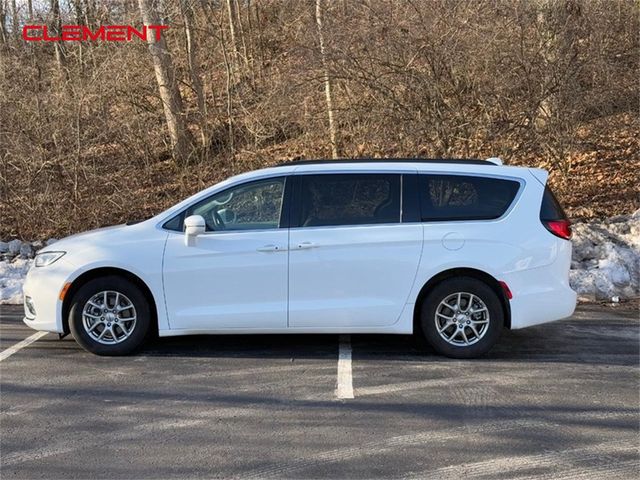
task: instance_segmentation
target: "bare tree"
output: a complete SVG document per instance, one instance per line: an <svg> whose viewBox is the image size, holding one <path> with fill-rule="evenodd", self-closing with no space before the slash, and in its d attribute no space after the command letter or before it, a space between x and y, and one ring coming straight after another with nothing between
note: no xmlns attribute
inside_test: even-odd
<svg viewBox="0 0 640 480"><path fill-rule="evenodd" d="M196 95L198 108L200 130L201 142L203 147L207 147L206 124L206 106L198 61L198 43L195 34L194 17L192 3L188 0L181 0L180 6L185 28L185 33L187 57L192 87Z"/></svg>
<svg viewBox="0 0 640 480"><path fill-rule="evenodd" d="M576 121L585 107L576 97L581 97L580 73L583 67L579 52L579 46L582 35L582 4L576 0L543 0L538 4L537 21L541 34L541 55L544 60L544 76L541 80L543 92L536 118L535 125L542 138L541 145L566 178L571 163L567 160L567 151L575 140Z"/></svg>
<svg viewBox="0 0 640 480"><path fill-rule="evenodd" d="M228 146L232 159L235 155L235 134L233 112L233 67L226 42L223 14L215 15L213 6L206 1L202 0L202 11L210 28L212 38L216 39L220 47L222 55L222 60L225 67L226 116L226 123Z"/></svg>
<svg viewBox="0 0 640 480"><path fill-rule="evenodd" d="M0 48L7 44L6 21L6 12L4 6L4 1L0 0Z"/></svg>
<svg viewBox="0 0 640 480"><path fill-rule="evenodd" d="M234 57L237 62L239 55L240 57L237 41L236 25L235 8L234 6L235 0L226 0L227 11L229 20L230 38L233 50Z"/></svg>
<svg viewBox="0 0 640 480"><path fill-rule="evenodd" d="M62 23L59 0L50 0L52 16L51 24L52 36L59 36L62 28ZM61 42L53 42L57 67L60 74L64 76L65 74L66 55Z"/></svg>
<svg viewBox="0 0 640 480"><path fill-rule="evenodd" d="M21 40L20 36L19 19L18 8L17 10L16 0L12 0L11 6L12 8L11 14L12 16L12 32L16 45L20 45Z"/></svg>
<svg viewBox="0 0 640 480"><path fill-rule="evenodd" d="M330 140L332 153L333 158L338 158L338 149L336 129L334 119L334 111L332 95L332 85L331 78L328 67L327 56L323 28L323 13L322 0L316 0L315 9L315 17L318 34L320 54L321 58L325 91L326 103L329 127Z"/></svg>
<svg viewBox="0 0 640 480"><path fill-rule="evenodd" d="M246 5L246 13L248 36L248 50L246 54L247 56L247 63L251 72L253 83L255 87L255 60L254 56L255 54L254 37L252 15L252 9L251 0L247 0Z"/></svg>
<svg viewBox="0 0 640 480"><path fill-rule="evenodd" d="M544 167L571 215L604 216L631 212L640 207L635 167L640 157L639 127L640 5L637 0L608 0L372 1L144 0L147 7L172 25L158 45L152 30L150 46L137 39L118 45L101 40L82 42L22 42L14 49L13 0L0 0L0 239L66 235L77 230L154 214L197 190L241 171L265 166L280 159L347 156L503 157L507 163ZM140 0L15 0L20 23L48 23L50 36L57 36L59 21L91 26L140 24ZM166 158L200 164L193 168L178 168ZM608 179L605 191L595 179ZM192 150L190 129L197 137ZM59 63L53 54L61 46ZM70 209L58 208L69 201Z"/></svg>
<svg viewBox="0 0 640 480"><path fill-rule="evenodd" d="M240 8L240 5L238 1L234 0L237 25L241 40L243 53L242 56L243 63L246 65L248 64L248 56L247 45L245 37L244 30Z"/></svg>
<svg viewBox="0 0 640 480"><path fill-rule="evenodd" d="M179 164L183 165L187 163L192 153L192 145L191 136L187 129L183 113L183 101L175 77L175 73L170 53L167 46L166 39L161 34L158 39L155 32L150 29L147 32L147 41L151 55L160 96L163 104L167 127L169 131L174 158ZM144 25L160 25L159 15L152 0L139 0L138 4Z"/></svg>

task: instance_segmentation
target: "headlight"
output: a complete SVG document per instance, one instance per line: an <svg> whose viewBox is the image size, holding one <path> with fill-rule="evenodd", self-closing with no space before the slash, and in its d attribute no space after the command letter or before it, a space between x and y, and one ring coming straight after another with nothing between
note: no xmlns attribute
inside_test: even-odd
<svg viewBox="0 0 640 480"><path fill-rule="evenodd" d="M35 267L44 267L49 265L55 262L67 253L65 252L60 251L56 252L45 252L37 254L35 258Z"/></svg>

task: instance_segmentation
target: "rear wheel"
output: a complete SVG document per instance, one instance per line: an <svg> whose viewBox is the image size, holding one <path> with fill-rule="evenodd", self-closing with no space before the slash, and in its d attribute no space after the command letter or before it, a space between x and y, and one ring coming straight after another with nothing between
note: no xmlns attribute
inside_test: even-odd
<svg viewBox="0 0 640 480"><path fill-rule="evenodd" d="M460 277L445 280L434 287L423 301L421 313L421 323L422 331L427 341L437 352L452 358L473 358L488 352L498 339L504 325L504 313L500 300L494 291L484 282L472 277Z"/></svg>
<svg viewBox="0 0 640 480"><path fill-rule="evenodd" d="M150 321L150 310L147 300L142 292L136 285L124 278L116 276L107 276L89 281L78 290L72 301L69 317L70 330L78 343L86 350L99 355L125 355L131 353L141 346L149 329Z"/></svg>

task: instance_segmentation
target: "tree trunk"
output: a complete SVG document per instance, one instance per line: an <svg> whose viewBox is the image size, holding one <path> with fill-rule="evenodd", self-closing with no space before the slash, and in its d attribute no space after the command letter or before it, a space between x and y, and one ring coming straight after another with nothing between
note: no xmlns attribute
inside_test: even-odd
<svg viewBox="0 0 640 480"><path fill-rule="evenodd" d="M247 61L249 69L251 73L252 83L255 89L256 78L255 69L255 61L254 56L255 52L254 41L254 34L252 18L252 11L251 0L247 0L246 5L246 14L248 33L248 54Z"/></svg>
<svg viewBox="0 0 640 480"><path fill-rule="evenodd" d="M84 18L82 10L82 6L80 2L80 0L70 0L70 2L74 9L75 17L75 22L79 25L83 23L84 19Z"/></svg>
<svg viewBox="0 0 640 480"><path fill-rule="evenodd" d="M329 130L332 154L333 159L338 158L338 150L337 137L334 119L334 114L331 79L329 72L323 31L322 10L322 0L316 0L315 11L316 23L318 32L320 53L321 57L326 100L329 126Z"/></svg>
<svg viewBox="0 0 640 480"><path fill-rule="evenodd" d="M11 3L12 9L12 32L16 45L20 46L22 42L20 29L19 24L18 12L16 4L16 0L12 0L12 5Z"/></svg>
<svg viewBox="0 0 640 480"><path fill-rule="evenodd" d="M542 78L546 94L540 103L534 125L544 135L543 148L547 151L566 179L571 167L570 158L567 153L572 147L575 137L575 127L584 105L579 102L582 98L579 75L583 65L580 60L578 46L580 39L580 24L582 20L581 4L575 0L542 0L538 6L537 22L542 33L542 44L540 50L544 59L546 76Z"/></svg>
<svg viewBox="0 0 640 480"><path fill-rule="evenodd" d="M185 27L185 31L187 55L192 86L197 98L201 139L202 146L206 148L207 144L206 131L206 106L200 74L200 70L197 57L198 46L194 30L194 20L192 7L188 0L181 0L181 9Z"/></svg>
<svg viewBox="0 0 640 480"><path fill-rule="evenodd" d="M260 79L262 80L264 76L264 43L262 33L261 23L260 8L258 2L255 2L255 9L256 27L258 38L257 43L258 47L257 51L258 61L258 71Z"/></svg>
<svg viewBox="0 0 640 480"><path fill-rule="evenodd" d="M0 47L4 47L7 43L6 24L6 13L4 9L4 5L3 0L0 0Z"/></svg>
<svg viewBox="0 0 640 480"><path fill-rule="evenodd" d="M51 28L52 32L50 36L55 37L60 36L62 28L62 22L60 12L59 0L50 0L52 15L52 21ZM64 42L57 41L52 43L54 44L56 62L60 75L65 77L65 72L64 68L66 63L66 56L62 44Z"/></svg>
<svg viewBox="0 0 640 480"><path fill-rule="evenodd" d="M219 26L220 30L220 41L222 49L225 66L226 76L226 86L227 108L227 121L229 145L229 150L234 160L235 156L235 139L233 119L233 108L232 85L232 67L230 63L225 42L222 21L221 21Z"/></svg>
<svg viewBox="0 0 640 480"><path fill-rule="evenodd" d="M94 24L95 24L94 13L91 2L88 0L81 0L81 6L84 13L84 24L90 27L93 28Z"/></svg>
<svg viewBox="0 0 640 480"><path fill-rule="evenodd" d="M167 126L170 136L174 159L178 164L183 165L187 163L192 152L192 144L191 137L187 129L183 114L183 107L181 95L176 82L171 56L168 50L165 38L161 35L157 41L155 31L147 30L147 41L164 110ZM144 25L160 25L159 17L152 0L137 0Z"/></svg>
<svg viewBox="0 0 640 480"><path fill-rule="evenodd" d="M235 7L235 11L237 22L237 27L239 32L242 45L243 52L242 56L243 62L246 66L248 63L248 55L246 41L242 21L239 2L236 0L234 0Z"/></svg>
<svg viewBox="0 0 640 480"><path fill-rule="evenodd" d="M82 4L81 6L80 0L70 0L70 6L72 5L74 9L75 15L75 21L77 25L81 25L85 20L82 9ZM83 75L84 75L85 71L85 67L84 52L83 42L78 42L77 53L77 62Z"/></svg>
<svg viewBox="0 0 640 480"><path fill-rule="evenodd" d="M229 21L230 35L233 51L236 62L239 56L239 51L236 38L237 38L236 32L234 8L233 3L236 0L226 0Z"/></svg>

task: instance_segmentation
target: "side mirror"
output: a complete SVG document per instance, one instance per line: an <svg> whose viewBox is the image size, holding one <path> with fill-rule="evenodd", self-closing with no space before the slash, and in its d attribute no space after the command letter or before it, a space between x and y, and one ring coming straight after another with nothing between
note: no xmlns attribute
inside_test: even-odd
<svg viewBox="0 0 640 480"><path fill-rule="evenodd" d="M201 234L205 233L206 226L205 221L203 217L199 215L193 215L188 217L184 220L185 232L185 245L189 247L191 246L195 246L196 242L196 237Z"/></svg>

